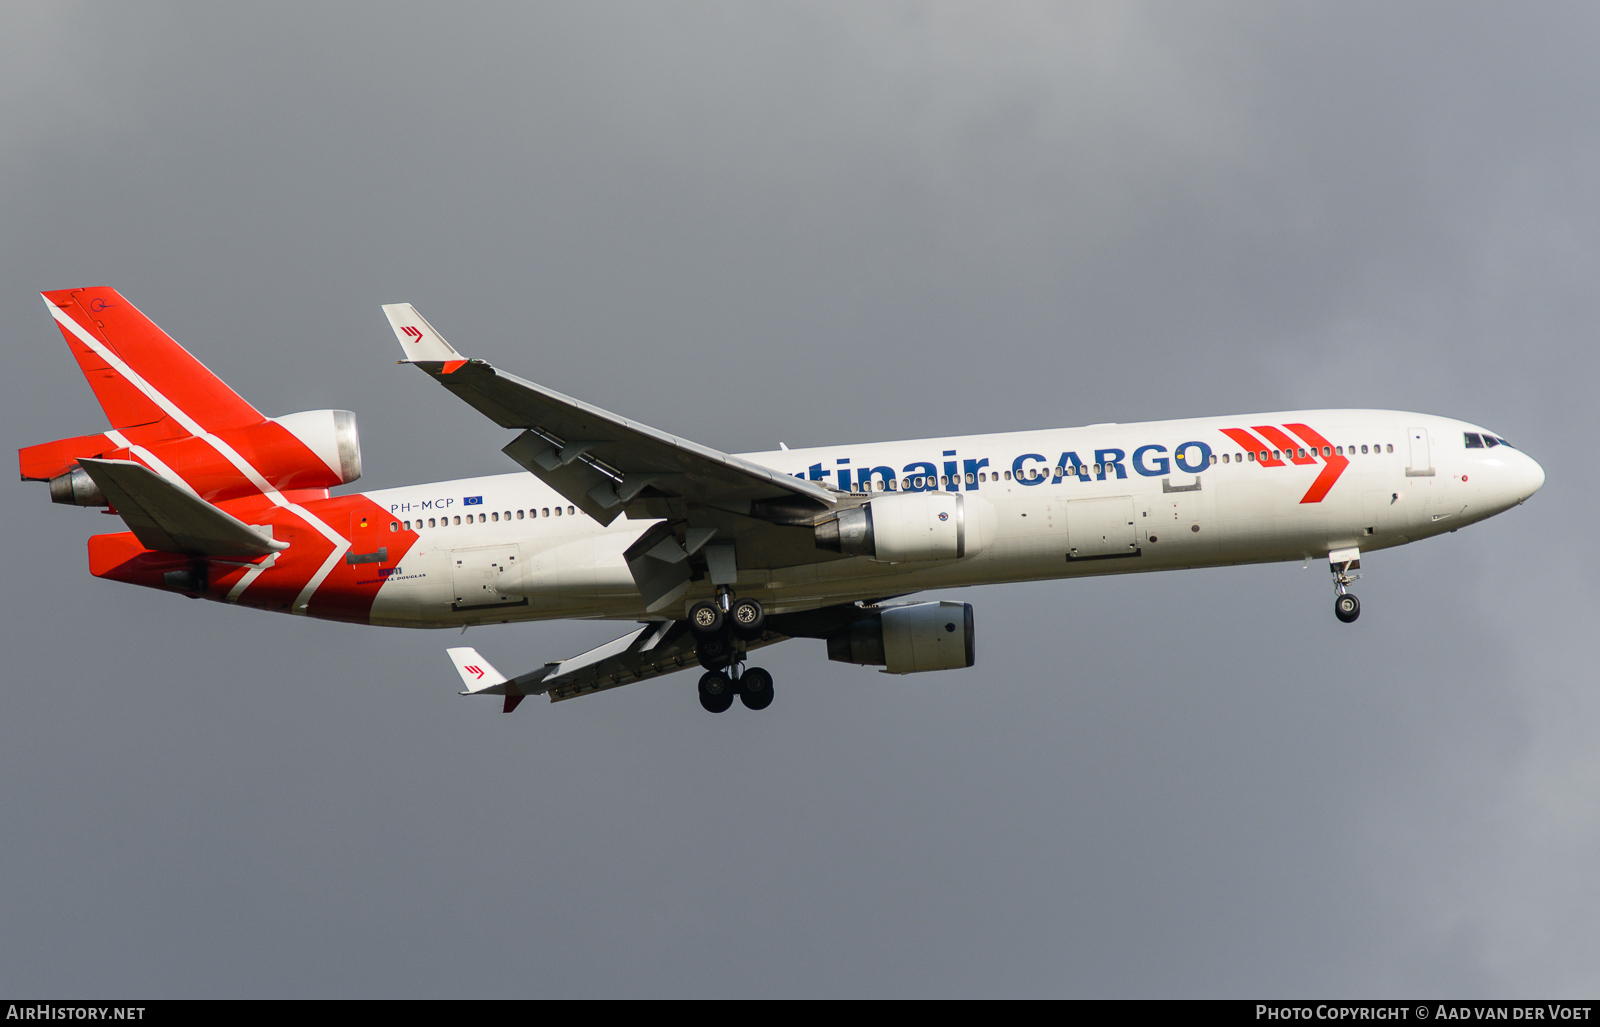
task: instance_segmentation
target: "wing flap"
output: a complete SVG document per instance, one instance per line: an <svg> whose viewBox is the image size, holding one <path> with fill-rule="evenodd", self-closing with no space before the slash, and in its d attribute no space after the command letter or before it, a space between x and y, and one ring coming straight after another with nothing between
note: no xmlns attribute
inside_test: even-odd
<svg viewBox="0 0 1600 1027"><path fill-rule="evenodd" d="M132 461L83 458L77 462L93 480L142 545L156 551L205 556L260 556L288 549L288 543L275 541L268 535L172 483L142 465Z"/></svg>

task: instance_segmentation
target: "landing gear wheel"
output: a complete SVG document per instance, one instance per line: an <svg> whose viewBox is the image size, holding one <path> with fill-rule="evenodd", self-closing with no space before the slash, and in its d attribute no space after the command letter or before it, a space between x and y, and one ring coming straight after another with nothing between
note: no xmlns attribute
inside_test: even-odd
<svg viewBox="0 0 1600 1027"><path fill-rule="evenodd" d="M719 634L724 626L724 613L718 604L708 601L699 601L690 608L688 619L691 630L699 637L705 638Z"/></svg>
<svg viewBox="0 0 1600 1027"><path fill-rule="evenodd" d="M735 601L732 605L728 615L735 631L743 638L752 639L759 637L764 627L765 615L762 603L752 598L743 598Z"/></svg>
<svg viewBox="0 0 1600 1027"><path fill-rule="evenodd" d="M767 708L773 700L773 680L770 673L761 668L752 667L746 669L739 679L739 691L740 697L746 707L752 710L759 710Z"/></svg>
<svg viewBox="0 0 1600 1027"><path fill-rule="evenodd" d="M728 711L734 700L734 690L733 682L721 672L713 671L703 675L699 682L699 697L702 707L709 712L718 713Z"/></svg>
<svg viewBox="0 0 1600 1027"><path fill-rule="evenodd" d="M1335 613L1338 620L1345 623L1355 622L1360 614L1360 602L1356 596L1346 593L1338 596L1335 605Z"/></svg>
<svg viewBox="0 0 1600 1027"><path fill-rule="evenodd" d="M724 634L701 639L696 646L696 656L701 665L709 671L719 671L728 666L733 660L735 653L731 640Z"/></svg>

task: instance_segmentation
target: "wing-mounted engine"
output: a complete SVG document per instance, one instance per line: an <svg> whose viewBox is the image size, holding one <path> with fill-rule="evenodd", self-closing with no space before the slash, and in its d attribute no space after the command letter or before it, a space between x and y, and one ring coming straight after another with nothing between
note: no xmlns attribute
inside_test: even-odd
<svg viewBox="0 0 1600 1027"><path fill-rule="evenodd" d="M829 660L885 667L886 673L901 674L971 667L975 663L973 610L970 604L942 601L884 607L854 621L826 637Z"/></svg>
<svg viewBox="0 0 1600 1027"><path fill-rule="evenodd" d="M853 508L844 509L815 527L817 547L849 556L861 556L884 563L955 560L981 552L996 536L998 517L991 503L979 496L949 492L928 492L908 494L882 495Z"/></svg>

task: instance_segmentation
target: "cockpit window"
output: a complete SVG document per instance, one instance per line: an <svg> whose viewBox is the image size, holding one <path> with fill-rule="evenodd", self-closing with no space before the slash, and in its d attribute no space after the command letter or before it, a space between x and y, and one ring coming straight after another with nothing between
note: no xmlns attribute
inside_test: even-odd
<svg viewBox="0 0 1600 1027"><path fill-rule="evenodd" d="M1513 448L1510 443L1500 437L1490 436L1486 434L1485 439L1489 445L1501 445Z"/></svg>
<svg viewBox="0 0 1600 1027"><path fill-rule="evenodd" d="M1484 448L1484 438L1478 433L1464 432L1465 448Z"/></svg>

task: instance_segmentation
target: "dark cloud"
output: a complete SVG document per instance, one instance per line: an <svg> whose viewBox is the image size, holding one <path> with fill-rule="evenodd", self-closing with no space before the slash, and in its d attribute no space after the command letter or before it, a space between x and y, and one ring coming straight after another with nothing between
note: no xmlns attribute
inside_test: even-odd
<svg viewBox="0 0 1600 1027"><path fill-rule="evenodd" d="M508 717L454 694L444 635L308 623L110 585L87 575L81 540L118 522L49 505L36 484L9 493L8 685L0 718L0 915L7 980L30 993L192 995L969 995L1588 994L1595 990L1600 716L1588 634L1600 608L1587 445L1596 435L1596 16L1584 5L788 5L148 6L40 4L8 7L0 40L0 262L10 364L0 424L15 447L103 426L35 291L114 284L264 410L349 407L361 416L369 487L505 470L502 432L395 360L379 303L412 300L459 347L570 393L726 450L1310 406L1387 406L1460 416L1496 427L1544 463L1549 484L1528 506L1462 533L1369 559L1359 625L1334 623L1325 571L1290 565L970 590L980 621L976 670L902 680L827 663L815 642L773 651L779 699L766 714L706 717L678 677ZM612 636L612 626L552 623L468 633L503 668L528 667Z"/></svg>

